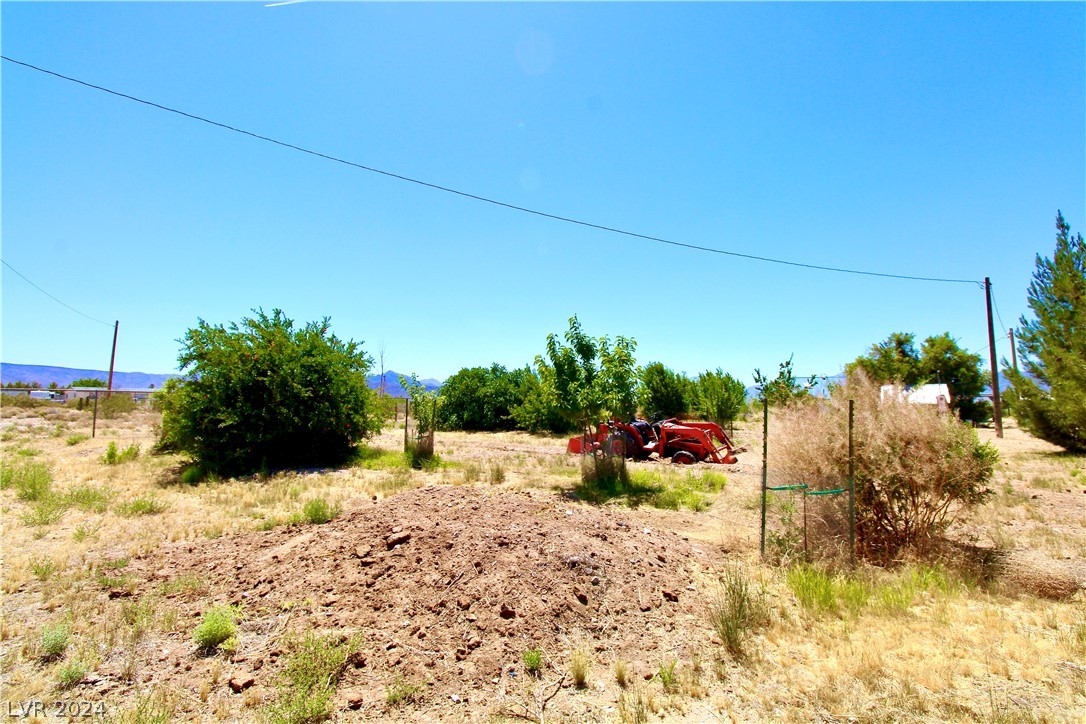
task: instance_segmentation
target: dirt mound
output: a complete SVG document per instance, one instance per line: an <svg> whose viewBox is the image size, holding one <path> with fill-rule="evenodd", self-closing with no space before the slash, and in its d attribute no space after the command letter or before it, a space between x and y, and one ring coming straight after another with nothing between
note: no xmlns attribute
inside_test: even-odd
<svg viewBox="0 0 1086 724"><path fill-rule="evenodd" d="M150 585L194 574L209 582L212 600L240 603L246 612L239 655L259 684L274 686L277 641L287 630L338 630L363 636L362 666L348 670L341 685L342 699L373 713L384 705L385 687L398 677L428 684L426 699L432 704L471 700L472 709L502 696L511 680L520 675L522 653L540 647L554 679L568 668L568 653L574 646L586 646L599 664L631 657L635 672L655 671L661 661L708 642L679 639L674 620L701 613L697 571L711 567L710 551L673 533L649 529L631 510L589 507L556 495L526 492L497 494L467 487L429 487L366 504L325 525L296 526L206 541L169 544L144 563ZM637 661L647 654L658 659Z"/></svg>

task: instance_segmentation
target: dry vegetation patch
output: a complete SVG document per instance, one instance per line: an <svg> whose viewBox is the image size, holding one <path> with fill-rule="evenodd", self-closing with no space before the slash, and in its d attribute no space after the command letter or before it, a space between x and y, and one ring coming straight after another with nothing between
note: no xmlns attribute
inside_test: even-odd
<svg viewBox="0 0 1086 724"><path fill-rule="evenodd" d="M621 496L593 506L575 498L580 462L564 454L564 440L520 433L437 434L438 467L412 471L401 456L403 429L385 430L350 468L282 473L270 477L182 482L183 460L140 454L120 465L103 462L109 447L151 449L156 415L138 410L99 423L96 438L69 440L90 433L90 413L40 406L2 410L4 543L0 656L7 700L85 699L104 702L116 721L216 720L297 721L300 717L500 720L554 718L607 721L708 720L1079 720L1086 705L1086 602L1083 458L1067 456L1009 426L988 500L950 533L1003 563L989 580L921 562L890 570L766 566L757 561L759 461L754 453L724 471L726 484L704 475L723 471L703 465L680 471L649 462L630 466L642 484L697 492L708 504L659 510ZM758 451L760 425L747 424L735 436ZM44 471L49 483L15 482L15 470ZM42 501L53 501L52 517L32 518ZM788 512L779 500L770 521Z"/></svg>

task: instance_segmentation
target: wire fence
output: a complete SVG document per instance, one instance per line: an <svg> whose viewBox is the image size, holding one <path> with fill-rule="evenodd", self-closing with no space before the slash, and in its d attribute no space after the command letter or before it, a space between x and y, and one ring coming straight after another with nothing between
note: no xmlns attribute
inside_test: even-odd
<svg viewBox="0 0 1086 724"><path fill-rule="evenodd" d="M835 559L842 560L846 558L855 565L855 488L853 430L853 401L849 400L848 416L849 456L848 477L842 480L824 481L807 481L791 479L769 465L769 406L763 402L761 511L760 552L763 557L785 558L800 555L807 560Z"/></svg>

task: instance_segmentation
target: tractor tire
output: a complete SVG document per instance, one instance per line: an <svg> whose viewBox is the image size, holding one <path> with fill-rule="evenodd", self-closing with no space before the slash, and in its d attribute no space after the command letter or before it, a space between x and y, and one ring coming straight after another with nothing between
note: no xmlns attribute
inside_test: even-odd
<svg viewBox="0 0 1086 724"><path fill-rule="evenodd" d="M692 453L688 451L682 450L674 453L671 459L673 464L688 465L695 464L697 460L696 456Z"/></svg>

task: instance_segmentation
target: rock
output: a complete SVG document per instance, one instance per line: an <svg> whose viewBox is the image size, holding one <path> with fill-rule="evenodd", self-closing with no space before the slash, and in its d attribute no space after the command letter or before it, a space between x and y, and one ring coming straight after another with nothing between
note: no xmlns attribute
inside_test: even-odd
<svg viewBox="0 0 1086 724"><path fill-rule="evenodd" d="M126 589L111 589L108 595L109 599L126 598L132 596L132 592Z"/></svg>
<svg viewBox="0 0 1086 724"><path fill-rule="evenodd" d="M598 576L594 576L591 580L591 585L596 586L600 585L600 580Z"/></svg>
<svg viewBox="0 0 1086 724"><path fill-rule="evenodd" d="M411 534L408 532L404 532L395 532L386 539L386 546L390 550L399 545L407 543L411 538Z"/></svg>
<svg viewBox="0 0 1086 724"><path fill-rule="evenodd" d="M354 551L354 555L358 558L363 559L368 558L372 550L372 546L367 544L363 544L355 547Z"/></svg>
<svg viewBox="0 0 1086 724"><path fill-rule="evenodd" d="M506 619L511 619L516 617L516 613L514 609L507 603L503 603L500 608L500 614L501 618Z"/></svg>
<svg viewBox="0 0 1086 724"><path fill-rule="evenodd" d="M361 689L349 689L341 693L341 695L346 703L347 708L353 710L357 710L361 708L364 700L363 694Z"/></svg>
<svg viewBox="0 0 1086 724"><path fill-rule="evenodd" d="M578 591L575 594L578 601L583 605L588 605L588 596L584 592Z"/></svg>
<svg viewBox="0 0 1086 724"><path fill-rule="evenodd" d="M662 592L665 599L671 602L678 602L679 598L679 593L665 590Z"/></svg>
<svg viewBox="0 0 1086 724"><path fill-rule="evenodd" d="M236 676L229 679L228 684L231 690L235 693L239 693L251 687L255 684L255 679L250 676Z"/></svg>

